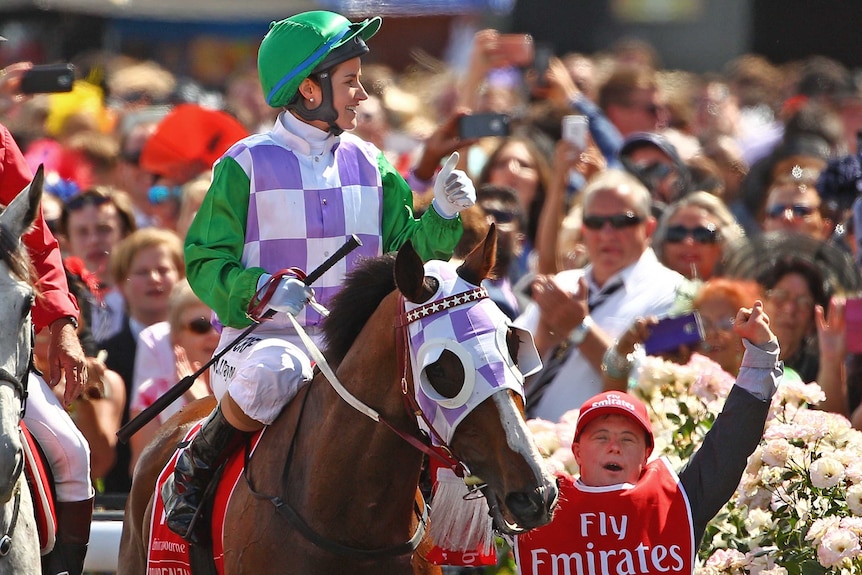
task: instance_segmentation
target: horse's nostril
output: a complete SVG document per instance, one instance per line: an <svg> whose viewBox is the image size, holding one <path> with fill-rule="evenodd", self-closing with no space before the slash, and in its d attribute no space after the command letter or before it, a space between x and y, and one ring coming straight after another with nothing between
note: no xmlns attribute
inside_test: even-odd
<svg viewBox="0 0 862 575"><path fill-rule="evenodd" d="M537 522L546 512L546 508L545 499L539 489L529 492L515 492L509 493L506 497L506 505L510 512L522 523L527 524Z"/></svg>

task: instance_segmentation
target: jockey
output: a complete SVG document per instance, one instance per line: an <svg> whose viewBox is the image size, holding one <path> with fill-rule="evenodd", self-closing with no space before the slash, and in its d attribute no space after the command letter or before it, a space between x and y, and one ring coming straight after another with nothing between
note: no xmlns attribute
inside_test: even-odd
<svg viewBox="0 0 862 575"><path fill-rule="evenodd" d="M361 83L361 57L369 51L365 42L380 29L379 16L356 24L333 12L311 11L272 23L259 48L258 70L266 102L282 110L270 131L240 140L215 163L212 184L188 232L185 247L188 281L201 300L213 309L223 329L218 350L234 340L251 323L279 311L213 364L210 382L219 403L190 444L179 454L174 475L162 487L168 527L188 540L202 542L207 530L196 528L200 500L216 469L251 433L272 423L287 403L310 378L313 370L287 314L291 314L314 340L319 334L320 308L304 307L315 295L324 306L338 290L345 273L353 269L358 259L395 251L409 238L423 259L448 259L463 231L459 212L475 203L475 189L465 173L451 168L458 159L454 153L435 181L433 206L418 219L413 216L412 190L378 148L347 132L357 126L357 108L368 96ZM364 245L322 277L311 291L290 266L313 270L354 233L362 239Z"/></svg>
<svg viewBox="0 0 862 575"><path fill-rule="evenodd" d="M57 539L52 551L42 558L43 573L81 575L88 544L95 492L90 477L90 453L88 443L50 388L56 386L65 374L64 404L67 408L80 394L87 379L86 358L76 331L79 314L77 301L69 290L58 242L49 229L40 208L32 230L22 237L35 271L35 287L38 292L32 312L34 330L48 329L50 333L48 382L36 373L30 373L26 403L25 423L43 450L53 475L56 494ZM19 148L6 127L0 124L0 204L7 205L32 181L32 174ZM31 65L18 63L0 73L0 96L17 94L21 74Z"/></svg>

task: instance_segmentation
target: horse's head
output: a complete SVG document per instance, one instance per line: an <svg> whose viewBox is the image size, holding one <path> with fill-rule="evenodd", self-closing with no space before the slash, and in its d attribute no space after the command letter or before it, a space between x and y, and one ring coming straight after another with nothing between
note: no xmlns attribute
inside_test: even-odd
<svg viewBox="0 0 862 575"><path fill-rule="evenodd" d="M27 379L31 349L31 332L30 311L35 293L31 285L29 261L22 247L20 239L32 224L38 212L42 189L42 171L41 166L33 180L0 214L0 428L0 433L7 445L0 453L0 501L8 499L22 469L23 459L18 428L23 397L23 386Z"/></svg>
<svg viewBox="0 0 862 575"><path fill-rule="evenodd" d="M510 533L543 525L549 521L558 493L555 482L542 465L541 457L523 418L524 378L539 369L541 365L531 334L514 326L479 285L493 267L497 231L492 227L484 242L475 248L458 269L446 262L432 261L424 265L409 244L399 251L395 268L396 284L406 300L402 322L409 322L407 326L416 402L424 415L418 422L436 445L448 447L454 457L486 484L484 491L499 530Z"/></svg>

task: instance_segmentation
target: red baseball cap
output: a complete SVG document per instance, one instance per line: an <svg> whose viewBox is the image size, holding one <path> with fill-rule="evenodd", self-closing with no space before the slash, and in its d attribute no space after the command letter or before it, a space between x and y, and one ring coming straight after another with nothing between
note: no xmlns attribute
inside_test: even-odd
<svg viewBox="0 0 862 575"><path fill-rule="evenodd" d="M646 406L643 402L633 396L623 392L615 391L607 391L594 396L584 402L580 408L574 437L576 442L586 426L599 416L611 414L625 415L636 421L645 431L647 435L647 447L652 447L654 443L654 438Z"/></svg>

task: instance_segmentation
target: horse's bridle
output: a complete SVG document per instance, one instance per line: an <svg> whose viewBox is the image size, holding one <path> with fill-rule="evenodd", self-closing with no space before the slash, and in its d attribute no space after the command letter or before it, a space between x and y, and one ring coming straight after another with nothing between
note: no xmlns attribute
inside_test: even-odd
<svg viewBox="0 0 862 575"><path fill-rule="evenodd" d="M477 287L467 292L448 297L405 313L405 297L399 296L399 314L396 319L396 343L403 403L408 414L416 418L421 418L440 442L439 448L431 445L416 436L401 430L390 423L377 412L350 393L341 383L320 350L294 317L288 314L294 328L317 366L341 398L352 407L374 421L384 425L416 449L439 461L462 478L470 475L468 467L454 456L442 437L436 431L410 392L408 380L409 350L407 326L412 322L465 303L477 301L488 296L486 288ZM420 520L412 537L407 542L389 547L371 550L349 547L333 541L314 531L284 498L260 493L254 487L248 473L248 457L245 466L247 483L251 494L256 498L270 501L281 515L310 542L327 551L339 555L361 559L376 559L404 555L415 551L424 537L428 521L428 505L423 502L421 514L417 506L416 510ZM299 428L308 394L306 392L296 429ZM470 487L471 492L478 493L482 486L477 484ZM293 442L288 457L289 462L293 449Z"/></svg>
<svg viewBox="0 0 862 575"><path fill-rule="evenodd" d="M8 528L0 537L0 558L7 556L11 550L13 541L13 537L19 515L21 495L21 488L20 484L16 487L15 491L12 515ZM19 378L0 367L0 384L9 384L21 400L22 406L20 412L20 417L23 418L27 394L26 384ZM23 458L22 456L20 466L13 472L13 476L20 476L23 470Z"/></svg>

